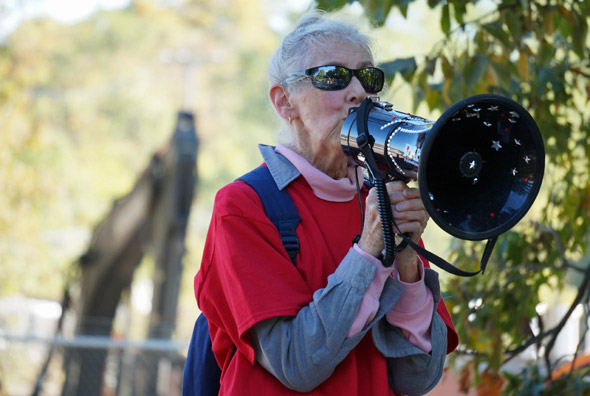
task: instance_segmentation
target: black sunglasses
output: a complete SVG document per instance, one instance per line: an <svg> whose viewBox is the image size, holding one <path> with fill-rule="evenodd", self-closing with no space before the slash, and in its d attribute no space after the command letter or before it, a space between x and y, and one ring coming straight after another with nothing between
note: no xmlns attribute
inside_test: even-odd
<svg viewBox="0 0 590 396"><path fill-rule="evenodd" d="M307 69L301 72L291 75L284 80L282 85L293 82L299 81L306 78L310 78L313 86L318 89L331 91L344 89L348 86L353 76L356 76L364 89L368 93L377 93L382 90L384 83L384 72L376 67L367 67L359 69L350 69L344 66L332 65L326 65Z"/></svg>

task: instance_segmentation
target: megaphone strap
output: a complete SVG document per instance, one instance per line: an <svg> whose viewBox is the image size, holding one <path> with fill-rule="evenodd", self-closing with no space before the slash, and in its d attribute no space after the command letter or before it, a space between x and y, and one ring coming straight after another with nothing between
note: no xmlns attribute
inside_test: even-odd
<svg viewBox="0 0 590 396"><path fill-rule="evenodd" d="M498 236L488 239L480 263L480 268L478 271L472 272L465 271L458 268L448 262L439 256L427 250L413 242L410 238L400 232L399 234L407 244L415 250L419 254L431 263L444 270L447 272L457 276L468 277L474 276L480 273L484 273L488 262L494 247L497 241ZM392 221L395 228L399 230L399 229L394 219Z"/></svg>

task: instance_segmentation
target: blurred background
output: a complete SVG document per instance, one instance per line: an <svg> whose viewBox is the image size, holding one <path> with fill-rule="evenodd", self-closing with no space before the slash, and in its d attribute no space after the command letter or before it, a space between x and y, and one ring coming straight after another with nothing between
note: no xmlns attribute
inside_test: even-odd
<svg viewBox="0 0 590 396"><path fill-rule="evenodd" d="M385 1L227 0L0 0L0 395L179 395L187 347L198 312L193 290L216 190L261 163L257 143L274 144L279 124L268 100L267 65L279 42L305 11L317 6L356 20L375 38L374 54L387 73L390 88L380 97L398 108L434 120L451 104L474 93L499 92L524 104L535 117L546 139L548 167L543 190L526 220L500 240L486 275L467 280L442 274L443 290L462 340L440 388L439 394L484 392L488 389L506 394L555 394L552 389L587 392L588 311L590 208L588 100L590 96L588 2L483 1ZM425 238L430 249L466 269L477 265L482 246L455 240L431 224Z"/></svg>

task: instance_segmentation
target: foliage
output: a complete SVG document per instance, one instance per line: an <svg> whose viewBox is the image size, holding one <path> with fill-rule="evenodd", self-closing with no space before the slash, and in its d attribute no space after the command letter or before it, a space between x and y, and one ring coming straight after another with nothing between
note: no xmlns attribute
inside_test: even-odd
<svg viewBox="0 0 590 396"><path fill-rule="evenodd" d="M213 195L217 188L257 163L256 143L272 140L272 125L265 87L267 57L278 39L260 20L261 11L248 0L224 1L203 0L163 1L134 0L128 9L98 12L86 20L64 25L45 18L26 21L0 44L0 267L0 296L18 294L59 299L65 269L81 252L89 230L103 217L113 199L126 193L151 156L169 137L184 88L193 92L199 138L199 189L192 217L192 234L205 235ZM469 367L488 366L491 379L505 363L530 346L546 358L545 367L557 365L547 357L563 324L547 329L535 310L539 302L548 302L545 291L574 291L559 297L588 308L590 224L590 56L588 26L590 1L498 0L494 2L426 0L429 7L439 12L439 25L445 39L433 45L426 57L418 55L382 62L391 84L410 84L414 93L414 106L438 112L469 95L488 92L504 94L523 104L536 120L545 138L548 166L543 190L526 223L501 236L485 275L470 279L448 279L446 298L463 342L456 356L470 359ZM507 375L506 394L533 394L543 384L546 393L559 388L576 390L534 367L516 376ZM415 0L360 0L375 26L384 26L391 15L398 12L405 17ZM481 255L481 245L455 241L451 257L460 268L473 268ZM183 82L181 65L159 62L164 49L186 50L195 57L188 70L196 78ZM190 292L202 238L189 238L189 265L183 286ZM336 9L354 1L350 0L317 0L321 9ZM583 384L589 373L582 370L572 373L568 384Z"/></svg>
<svg viewBox="0 0 590 396"><path fill-rule="evenodd" d="M538 365L530 365L523 368L521 372L517 374L505 374L508 381L507 385L503 390L504 394L508 396L527 396L531 395L546 396L556 396L554 395L572 396L576 395L585 396L590 395L590 383L588 377L588 369L582 369L577 372L573 372L571 376L566 376L558 378L548 384L546 378L540 371Z"/></svg>
<svg viewBox="0 0 590 396"><path fill-rule="evenodd" d="M547 166L543 190L526 222L501 237L485 275L467 279L453 278L448 281L448 302L462 341L459 353L497 373L505 363L530 346L534 346L544 359L544 365L549 373L556 365L549 357L563 321L556 328L546 329L536 311L537 305L548 295L542 291L568 290L576 286L567 318L578 304L588 307L587 281L590 276L590 117L590 36L588 32L590 0L560 2L500 0L493 3L493 10L482 11L478 1L446 1L428 0L428 6L440 11L440 28L446 38L433 46L427 55L393 60L382 64L391 81L400 81L396 74L413 87L415 108L425 103L431 111L441 111L467 96L482 93L502 94L519 102L530 112L542 131L546 143ZM406 14L413 1L365 0L360 2L376 26L383 26L392 9ZM457 240L453 245L452 258L459 267L474 268L481 257L481 245ZM330 10L353 1L320 0L318 6ZM528 380L524 377L511 377L511 383ZM550 375L544 372L545 381L552 382ZM539 329L530 328L533 322L539 324Z"/></svg>
<svg viewBox="0 0 590 396"><path fill-rule="evenodd" d="M192 94L193 102L186 105L197 113L197 129L200 140L199 165L199 192L194 212L198 227L205 228L214 192L256 162L256 142L272 139L271 122L260 128L260 120L269 118L266 94L266 55L276 42L276 36L253 15L260 16L260 10L244 1L235 1L233 7L211 1L170 2L168 6L151 1L135 0L125 9L98 12L86 19L70 24L62 24L43 17L26 20L0 43L0 213L0 264L4 273L0 280L0 296L19 294L41 298L61 299L64 272L83 250L91 229L109 209L113 199L127 194L138 175L148 164L152 154L164 145L173 130L177 111L181 108L183 93ZM165 62L165 51L192 57L184 70L180 58ZM189 269L193 276L196 268L193 264Z"/></svg>
<svg viewBox="0 0 590 396"><path fill-rule="evenodd" d="M0 250L5 274L0 282L0 294L19 292L42 297L51 297L51 286L59 285L61 272L56 270L69 264L64 262L55 262L50 245L57 239L65 245L69 227L96 220L106 209L108 201L101 201L105 195L129 187L131 180L119 177L137 171L141 165L122 157L124 150L137 144L138 131L148 124L161 122L154 117L150 120L138 118L142 104L135 93L146 89L140 76L133 73L137 66L137 58L117 56L126 44L137 39L140 23L129 12L116 15L99 15L95 20L65 28L48 19L26 22L7 39L1 50L0 63L0 117L3 121L0 188L8 194L2 194L0 229L6 237ZM37 287L40 279L45 279L48 289ZM68 199L74 196L79 197L75 202ZM109 156L117 161L104 161Z"/></svg>
<svg viewBox="0 0 590 396"><path fill-rule="evenodd" d="M257 142L272 143L274 124L268 103L266 70L270 51L276 46L277 35L259 18L265 13L249 0L199 0L171 1L133 0L127 8L97 12L85 19L65 24L43 17L25 19L12 33L0 37L0 238L0 301L15 295L60 301L66 283L75 301L80 286L77 282L76 260L86 250L91 231L110 209L114 200L128 193L139 175L148 165L152 155L165 146L175 126L177 112L182 108L194 112L199 143L198 162L198 189L191 213L175 338L189 340L197 311L192 280L197 270L215 193L221 187L260 162L256 147ZM113 330L133 339L146 336L148 319L145 315L145 305L150 303L145 285L154 274L154 260L148 253L134 275L136 283L121 301L125 319L116 318ZM16 359L0 359L0 381L7 392L33 383L38 371L38 358L33 363L23 354ZM22 15L18 8L40 2L36 0L24 0L17 2L0 2L0 35L9 10ZM0 326L5 333L9 325L26 332L41 330L3 316Z"/></svg>

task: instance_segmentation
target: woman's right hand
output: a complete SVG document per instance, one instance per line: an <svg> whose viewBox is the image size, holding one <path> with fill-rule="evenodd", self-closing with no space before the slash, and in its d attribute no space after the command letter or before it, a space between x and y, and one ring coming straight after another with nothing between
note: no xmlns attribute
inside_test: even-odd
<svg viewBox="0 0 590 396"><path fill-rule="evenodd" d="M429 217L425 209L418 188L409 188L403 181L394 181L386 184L387 190L392 208L392 214L401 232L409 236L414 243L418 242L427 224ZM365 202L365 224L358 244L361 249L375 257L381 257L384 247L383 233L380 219L376 188L371 188ZM417 268L417 256L411 247L407 247L396 255L395 265L403 280L412 282L416 280Z"/></svg>
<svg viewBox="0 0 590 396"><path fill-rule="evenodd" d="M365 201L365 214L363 230L358 244L361 249L375 257L381 257L384 247L383 234L379 212L379 208L376 188L372 187ZM392 211L396 204L403 200L403 191L406 187L406 184L400 181L396 181L385 184L387 189L392 207Z"/></svg>

